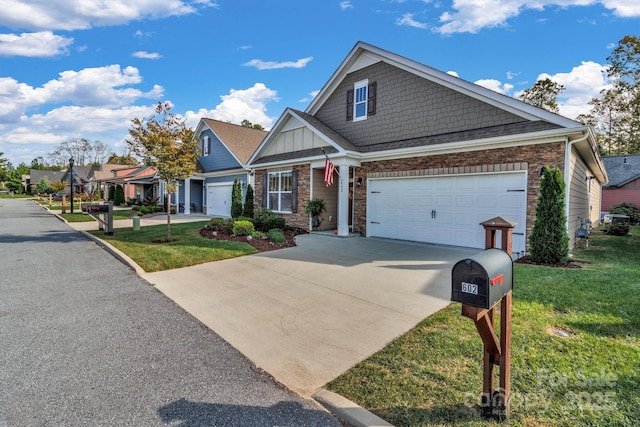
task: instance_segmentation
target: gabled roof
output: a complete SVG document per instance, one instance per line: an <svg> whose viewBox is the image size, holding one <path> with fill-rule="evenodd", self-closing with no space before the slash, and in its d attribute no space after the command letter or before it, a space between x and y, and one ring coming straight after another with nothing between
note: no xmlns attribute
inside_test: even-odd
<svg viewBox="0 0 640 427"><path fill-rule="evenodd" d="M208 127L239 161L243 165L245 165L256 149L267 135L266 131L224 122L218 120L207 118L202 118L200 123L203 123ZM196 130L198 136L202 131L200 124Z"/></svg>
<svg viewBox="0 0 640 427"><path fill-rule="evenodd" d="M607 187L621 187L632 181L640 178L640 155L626 155L624 156L613 156L603 157L602 159L606 169L609 180Z"/></svg>
<svg viewBox="0 0 640 427"><path fill-rule="evenodd" d="M382 61L426 79L502 109L532 121L543 120L566 128L583 127L580 123L523 102L509 96L504 95L407 58L366 43L359 41L304 111L309 114L314 115L348 74L358 69L366 67L378 62Z"/></svg>

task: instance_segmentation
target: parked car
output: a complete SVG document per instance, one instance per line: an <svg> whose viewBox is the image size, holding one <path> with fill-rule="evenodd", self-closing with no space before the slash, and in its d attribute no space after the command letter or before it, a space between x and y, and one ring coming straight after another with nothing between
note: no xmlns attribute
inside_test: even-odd
<svg viewBox="0 0 640 427"><path fill-rule="evenodd" d="M57 192L59 193L54 193L52 196L52 200L55 201L62 201L63 197L64 196L68 197L69 196L68 192Z"/></svg>

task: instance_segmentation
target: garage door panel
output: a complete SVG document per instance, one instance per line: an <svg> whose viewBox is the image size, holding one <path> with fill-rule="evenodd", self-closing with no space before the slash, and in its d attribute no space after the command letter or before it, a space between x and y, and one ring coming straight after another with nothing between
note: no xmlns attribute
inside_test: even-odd
<svg viewBox="0 0 640 427"><path fill-rule="evenodd" d="M510 172L460 176L377 179L372 179L369 186L370 190L368 201L369 235L383 237L480 248L484 247L484 229L478 224L496 216L502 216L519 224L513 231L522 235L514 235L514 253L525 249L524 232L526 221L526 174L522 172Z"/></svg>

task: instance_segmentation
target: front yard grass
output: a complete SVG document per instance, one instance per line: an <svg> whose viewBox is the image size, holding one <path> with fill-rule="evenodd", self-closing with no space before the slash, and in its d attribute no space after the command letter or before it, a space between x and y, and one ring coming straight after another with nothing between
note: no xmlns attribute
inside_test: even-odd
<svg viewBox="0 0 640 427"><path fill-rule="evenodd" d="M564 269L522 264L515 264L512 323L512 387L511 417L501 425L518 426L635 426L640 418L640 301L640 227L632 227L632 236L609 236L595 230L588 249L576 253L576 258L587 261L581 269ZM424 320L413 329L327 385L329 389L358 403L396 426L450 425L475 426L493 425L477 415L474 407L482 390L482 343L472 321L460 314L461 304L455 303Z"/></svg>
<svg viewBox="0 0 640 427"><path fill-rule="evenodd" d="M141 227L140 231L133 231L129 229L115 229L112 236L105 235L103 231L89 231L93 234L105 240L131 258L147 272L159 271L183 267L256 253L257 252L251 245L241 242L220 241L201 237L198 230L208 224L208 220L199 222L176 223L171 225L172 242L166 243L152 243L166 238L166 224Z"/></svg>

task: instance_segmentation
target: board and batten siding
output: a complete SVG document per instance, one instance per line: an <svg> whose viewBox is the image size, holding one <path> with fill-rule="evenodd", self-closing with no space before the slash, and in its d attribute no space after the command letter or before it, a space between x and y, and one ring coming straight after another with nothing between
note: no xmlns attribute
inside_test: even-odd
<svg viewBox="0 0 640 427"><path fill-rule="evenodd" d="M299 151L328 146L329 144L297 120L291 117L284 130L282 130L263 154L266 156Z"/></svg>

